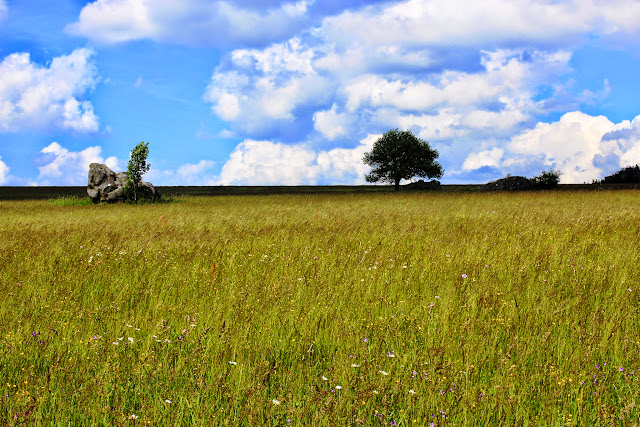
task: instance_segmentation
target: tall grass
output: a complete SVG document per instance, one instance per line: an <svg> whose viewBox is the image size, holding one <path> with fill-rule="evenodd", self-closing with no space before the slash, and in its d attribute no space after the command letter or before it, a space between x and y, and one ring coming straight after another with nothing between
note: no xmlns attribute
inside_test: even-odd
<svg viewBox="0 0 640 427"><path fill-rule="evenodd" d="M640 199L634 191L501 194L381 194L261 196L186 198L183 203L158 205L62 206L43 201L0 202L0 386L0 416L7 424L119 425L131 422L159 425L622 425L639 422L640 308Z"/></svg>

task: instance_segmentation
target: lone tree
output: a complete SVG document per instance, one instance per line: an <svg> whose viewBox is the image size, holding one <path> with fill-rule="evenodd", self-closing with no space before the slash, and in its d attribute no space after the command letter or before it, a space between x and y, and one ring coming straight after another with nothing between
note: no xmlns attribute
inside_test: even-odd
<svg viewBox="0 0 640 427"><path fill-rule="evenodd" d="M149 171L151 165L147 163L147 157L149 152L148 143L143 141L134 147L131 152L127 170L128 180L125 186L125 193L129 195L136 203L138 200L138 188L144 174Z"/></svg>
<svg viewBox="0 0 640 427"><path fill-rule="evenodd" d="M435 160L439 155L438 151L430 147L427 141L421 140L410 131L401 131L394 129L387 132L373 144L372 151L364 154L363 162L373 168L371 172L365 176L366 182L385 182L394 183L396 192L400 189L400 180L416 177L441 178L443 174L443 167Z"/></svg>

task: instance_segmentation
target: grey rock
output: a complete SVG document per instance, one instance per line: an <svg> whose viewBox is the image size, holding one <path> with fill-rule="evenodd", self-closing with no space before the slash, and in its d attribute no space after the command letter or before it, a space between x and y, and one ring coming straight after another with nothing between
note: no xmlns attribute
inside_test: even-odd
<svg viewBox="0 0 640 427"><path fill-rule="evenodd" d="M440 190L441 186L440 182L436 180L433 180L426 182L424 180L421 180L404 185L403 188L409 190Z"/></svg>
<svg viewBox="0 0 640 427"><path fill-rule="evenodd" d="M505 178L496 180L483 185L478 188L479 191L521 191L532 190L533 186L531 182L528 178L520 176L508 176Z"/></svg>
<svg viewBox="0 0 640 427"><path fill-rule="evenodd" d="M129 176L126 172L115 173L110 168L103 164L95 163L91 163L88 176L88 180L87 193L94 203L114 203L120 201L126 201L124 188ZM138 186L138 199L156 200L161 196L150 182L141 182Z"/></svg>

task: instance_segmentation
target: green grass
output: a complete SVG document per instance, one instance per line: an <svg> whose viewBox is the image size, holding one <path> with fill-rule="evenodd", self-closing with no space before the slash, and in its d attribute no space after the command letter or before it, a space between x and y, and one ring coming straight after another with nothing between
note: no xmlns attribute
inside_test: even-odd
<svg viewBox="0 0 640 427"><path fill-rule="evenodd" d="M93 204L92 200L88 197L70 196L62 196L57 198L49 199L50 203L56 206L87 206Z"/></svg>
<svg viewBox="0 0 640 427"><path fill-rule="evenodd" d="M597 192L561 192L506 194L449 193L234 196L184 198L181 204L99 206L32 201L0 201L0 387L0 419L6 424L77 425L120 425L129 423L171 425L392 425L627 425L639 422L640 366L640 199L635 191Z"/></svg>

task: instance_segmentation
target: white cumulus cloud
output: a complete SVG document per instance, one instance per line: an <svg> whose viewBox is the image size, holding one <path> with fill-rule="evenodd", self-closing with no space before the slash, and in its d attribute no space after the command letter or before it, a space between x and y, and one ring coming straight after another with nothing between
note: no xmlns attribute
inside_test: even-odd
<svg viewBox="0 0 640 427"><path fill-rule="evenodd" d="M485 166L494 167L499 167L501 162L504 151L502 148L494 147L494 148L470 154L465 160L462 166L463 170L473 170L478 169Z"/></svg>
<svg viewBox="0 0 640 427"><path fill-rule="evenodd" d="M289 122L295 118L295 110L300 107L321 104L331 84L328 79L315 72L311 62L314 55L313 49L303 46L299 39L295 38L285 42L272 45L265 49L237 49L232 52L229 59L230 64L218 67L214 72L204 95L205 101L210 102L215 113L225 120L232 122L238 127L250 133L265 127L273 127L275 122Z"/></svg>
<svg viewBox="0 0 640 427"><path fill-rule="evenodd" d="M108 44L145 39L173 43L181 43L189 45L224 46L243 44L252 45L265 45L272 41L285 39L302 28L307 24L307 8L313 2L305 0L294 2L286 2L276 7L260 10L240 6L231 1L189 0L182 0L178 2L171 0L97 0L83 7L77 21L68 25L65 30L72 34L87 37L95 42Z"/></svg>
<svg viewBox="0 0 640 427"><path fill-rule="evenodd" d="M586 33L609 34L621 32L637 32L640 27L640 22L632 17L640 16L640 2L636 0L613 0L606 2L595 0L560 0L556 1L520 0L488 0L480 2L470 2L466 0L409 0L401 2L369 7L355 12L347 12L325 19L321 28L326 37L344 44L356 44L370 46L399 43L424 44L445 46L460 45L480 46L512 41L562 43Z"/></svg>
<svg viewBox="0 0 640 427"><path fill-rule="evenodd" d="M364 176L370 169L362 163L362 158L365 152L369 151L380 135L370 135L365 138L355 148L339 148L326 151L317 151L302 144L290 145L269 141L246 140L237 146L223 167L219 177L215 182L219 185L311 185L329 182L336 184L364 184Z"/></svg>
<svg viewBox="0 0 640 427"><path fill-rule="evenodd" d="M54 185L58 186L71 185L86 185L88 179L89 165L94 162L103 163L116 172L120 170L120 163L116 157L109 157L105 159L101 156L102 148L98 146L93 146L77 152L70 151L55 141L40 151L44 156L45 164L39 167L39 174L37 182L41 185Z"/></svg>
<svg viewBox="0 0 640 427"><path fill-rule="evenodd" d="M508 173L530 176L537 175L544 170L553 169L561 171L561 183L587 183L613 173L623 167L640 163L640 115L632 121L625 121L615 124L603 116L593 116L577 111L564 114L557 122L549 123L540 122L533 127L514 136L502 147L493 147L469 154L462 165L463 170L476 170L486 166L502 172L503 176Z"/></svg>
<svg viewBox="0 0 640 427"><path fill-rule="evenodd" d="M0 155L0 185L1 185L5 184L8 179L10 171L10 168L2 161L2 157Z"/></svg>
<svg viewBox="0 0 640 427"><path fill-rule="evenodd" d="M330 110L324 110L316 112L313 116L314 124L314 128L328 139L331 140L341 136L347 135L349 127L353 119L348 114L342 113L338 113L336 104L334 104Z"/></svg>
<svg viewBox="0 0 640 427"><path fill-rule="evenodd" d="M95 114L91 103L82 98L95 87L99 79L96 69L92 61L93 50L84 48L75 50L69 55L54 58L47 68L31 62L29 53L15 53L4 58L0 63L0 132L11 132L26 129L46 129L54 127L82 132L93 132L98 130L99 120Z"/></svg>

